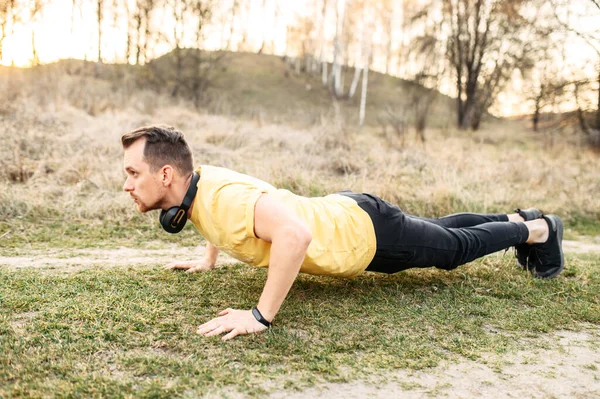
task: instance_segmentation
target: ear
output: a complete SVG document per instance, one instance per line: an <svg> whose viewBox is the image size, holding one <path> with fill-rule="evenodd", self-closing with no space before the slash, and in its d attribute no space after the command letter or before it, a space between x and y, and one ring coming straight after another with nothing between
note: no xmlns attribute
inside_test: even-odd
<svg viewBox="0 0 600 399"><path fill-rule="evenodd" d="M166 165L162 167L161 172L161 179L163 186L167 187L171 185L173 183L174 175L174 168L170 165Z"/></svg>

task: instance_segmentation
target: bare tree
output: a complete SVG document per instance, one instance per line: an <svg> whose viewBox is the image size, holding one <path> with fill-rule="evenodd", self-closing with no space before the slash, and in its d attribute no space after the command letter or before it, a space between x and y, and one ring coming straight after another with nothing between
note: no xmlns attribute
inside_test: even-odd
<svg viewBox="0 0 600 399"><path fill-rule="evenodd" d="M132 55L133 49L133 41L131 25L132 25L132 17L129 2L125 0L124 5L126 20L126 46L125 63L129 63Z"/></svg>
<svg viewBox="0 0 600 399"><path fill-rule="evenodd" d="M20 11L19 9L21 5L18 0L0 0L0 60L2 60L3 54L3 42L5 38L11 34L13 26L20 20Z"/></svg>
<svg viewBox="0 0 600 399"><path fill-rule="evenodd" d="M581 28L572 26L569 20L565 18L556 11L559 9L567 9L572 5L569 2L563 3L558 0L553 0L551 3L553 7L555 19L562 28L567 32L574 34L585 42L593 52L596 59L596 77L589 79L574 79L573 83L575 99L578 107L578 113L579 123L582 130L590 139L595 147L600 148L600 44L600 31L585 31ZM597 84L596 102L595 109L590 111L591 107L583 105L583 101L581 97L581 92L585 90L593 91L593 82ZM597 19L600 18L600 1L596 0L588 0L591 9L585 11ZM586 112L593 112L591 124L587 121L585 116ZM581 19L581 14L577 16Z"/></svg>
<svg viewBox="0 0 600 399"><path fill-rule="evenodd" d="M266 6L267 0L263 0L261 10L263 23L260 28L261 32L261 40L259 48L260 49L256 52L261 55L264 49L265 39L265 25L267 24L266 17Z"/></svg>
<svg viewBox="0 0 600 399"><path fill-rule="evenodd" d="M444 60L445 48L445 43L439 39L442 35L441 26L434 16L437 11L427 4L422 7L413 7L405 10L403 25L412 33L402 54L403 61L407 64L413 65L413 73L407 70L406 77L417 84L404 89L400 102L405 109L402 113L411 115L417 137L421 142L425 142L425 131L430 115L430 110L438 94L439 87L446 70L446 64Z"/></svg>
<svg viewBox="0 0 600 399"><path fill-rule="evenodd" d="M96 0L97 21L98 27L97 25L98 31L98 54L97 58L99 63L102 63L102 25L104 17L104 0Z"/></svg>
<svg viewBox="0 0 600 399"><path fill-rule="evenodd" d="M394 30L398 29L398 28L394 19L394 0L378 0L373 3L377 19L383 28L385 36L385 74L389 74L391 63L393 56L393 36Z"/></svg>
<svg viewBox="0 0 600 399"><path fill-rule="evenodd" d="M365 22L363 17L360 25L359 26L360 45L356 57L354 68L355 68L354 73L353 79L350 86L348 94L348 98L352 99L354 95L359 82L361 70L365 68L366 61L365 60L365 41L366 35L364 29ZM363 12L363 16L365 15Z"/></svg>
<svg viewBox="0 0 600 399"><path fill-rule="evenodd" d="M363 69L363 73L361 93L361 98L359 112L359 124L361 128L364 124L364 120L366 115L366 101L368 85L368 70L369 72L368 61ZM367 52L367 57L370 57L370 48Z"/></svg>
<svg viewBox="0 0 600 399"><path fill-rule="evenodd" d="M342 81L341 77L342 65L342 39L344 24L345 4L347 0L341 0L336 6L336 25L334 41L334 46L333 61L331 75L331 89L336 98L341 98L342 94Z"/></svg>
<svg viewBox="0 0 600 399"><path fill-rule="evenodd" d="M158 5L156 0L136 0L136 9L132 16L134 26L136 31L135 50L135 64L139 65L142 61L147 62L149 61L149 56L148 52L150 47L150 42L152 34L151 22L152 14Z"/></svg>
<svg viewBox="0 0 600 399"><path fill-rule="evenodd" d="M366 102L368 86L368 75L371 57L372 41L372 37L374 29L371 8L368 2L365 6L364 15L365 15L364 20L365 22L364 26L365 32L362 33L365 35L364 41L365 40L364 46L365 52L363 55L363 72L361 92L361 98L359 110L359 126L363 127L366 114Z"/></svg>
<svg viewBox="0 0 600 399"><path fill-rule="evenodd" d="M182 45L185 26L185 15L188 11L190 4L184 0L171 0L170 5L172 8L172 12L174 20L173 31L173 42L174 48L173 53L175 61L174 72L175 70L175 81L171 93L172 97L177 97L181 88L184 83L182 75L183 75L183 56Z"/></svg>
<svg viewBox="0 0 600 399"><path fill-rule="evenodd" d="M460 128L478 129L483 115L491 105L517 65L524 69L533 65L528 57L535 41L531 27L534 26L534 21L526 18L522 12L528 0L503 1L499 0L443 0L443 11L449 35L447 44L449 61L455 73L457 96L457 121Z"/></svg>
<svg viewBox="0 0 600 399"><path fill-rule="evenodd" d="M227 39L225 50L229 50L231 49L232 37L233 39L236 17L236 15L238 11L239 7L239 0L233 0L231 10L230 12L229 35Z"/></svg>
<svg viewBox="0 0 600 399"><path fill-rule="evenodd" d="M358 34L357 39L359 43L355 57L354 68L355 68L353 78L348 93L348 98L352 99L358 86L361 74L364 68L368 66L368 59L365 54L367 49L366 44L367 37L366 20L367 15L365 2L355 2L351 4L355 7L349 10L349 14L360 16L360 20L355 22L358 26Z"/></svg>
<svg viewBox="0 0 600 399"><path fill-rule="evenodd" d="M214 5L213 0L193 0L191 6L191 12L195 19L194 40L197 48L192 52L192 74L188 83L194 103L198 107L204 96L205 91L210 84L212 78L212 74L220 66L224 56L224 53L209 53L202 51L203 45L205 28L210 22Z"/></svg>
<svg viewBox="0 0 600 399"><path fill-rule="evenodd" d="M328 83L327 80L328 73L327 72L327 65L328 65L326 57L326 42L325 27L327 19L327 14L328 0L323 0L322 7L321 18L319 26L320 32L320 51L319 58L321 65L322 71L322 84L323 88L326 88Z"/></svg>
<svg viewBox="0 0 600 399"><path fill-rule="evenodd" d="M37 21L37 19L40 15L46 3L42 0L34 0L30 12L30 23L32 36L32 55L31 64L34 66L39 64L39 57L37 51L35 36Z"/></svg>
<svg viewBox="0 0 600 399"><path fill-rule="evenodd" d="M222 57L222 53L213 54L202 50L204 41L204 32L207 25L211 20L214 3L210 0L168 0L165 4L173 19L172 31L157 31L158 37L173 48L171 54L148 63L150 73L149 80L160 90L164 90L174 97L181 97L195 101L195 105L199 106L211 78L211 73L217 68Z"/></svg>

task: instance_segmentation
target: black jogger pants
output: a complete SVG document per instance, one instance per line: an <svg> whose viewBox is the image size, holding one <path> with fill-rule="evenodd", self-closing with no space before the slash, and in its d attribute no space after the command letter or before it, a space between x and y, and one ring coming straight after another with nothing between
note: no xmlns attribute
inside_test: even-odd
<svg viewBox="0 0 600 399"><path fill-rule="evenodd" d="M358 202L359 206L369 214L373 222L377 241L376 255L366 270L387 273L394 273L414 267L422 268L434 266L443 269L450 270L483 256L525 242L528 238L529 232L524 223L508 222L508 217L504 214L485 214L459 213L440 218L424 218L405 214L397 207L373 195L344 191L337 194L349 196Z"/></svg>

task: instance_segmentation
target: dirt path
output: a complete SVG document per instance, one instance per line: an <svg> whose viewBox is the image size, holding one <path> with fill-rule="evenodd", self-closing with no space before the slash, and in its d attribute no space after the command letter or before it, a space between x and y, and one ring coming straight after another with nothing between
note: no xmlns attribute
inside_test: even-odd
<svg viewBox="0 0 600 399"><path fill-rule="evenodd" d="M0 266L7 266L13 268L21 268L30 267L48 269L67 272L72 272L90 268L147 265L166 264L176 260L189 260L201 258L205 250L203 246L195 248L187 248L175 245L166 245L162 244L159 249L146 249L121 247L114 249L57 249L42 251L31 250L26 255L6 256L0 256ZM563 240L563 246L565 253L600 253L600 243ZM233 258L221 253L218 258L217 265L235 262Z"/></svg>
<svg viewBox="0 0 600 399"><path fill-rule="evenodd" d="M600 398L600 331L597 326L589 326L582 332L560 331L545 335L544 339L552 343L553 349L524 351L504 356L492 355L484 356L481 361L463 360L457 363L444 362L435 368L417 371L403 370L387 373L383 376L344 384L334 383L326 384L300 392L281 391L271 395L272 399L327 398L429 398L437 397L454 398Z"/></svg>
<svg viewBox="0 0 600 399"><path fill-rule="evenodd" d="M390 398L394 397L411 398L429 398L434 397L457 398L483 397L514 398L552 398L561 397L584 398L600 398L600 326L588 325L580 332L560 331L541 337L552 349L522 351L515 354L485 356L479 361L463 359L456 363L445 362L434 368L418 371L402 370L390 372L377 376L367 376L364 380L347 383L324 383L300 392L294 391L279 391L271 394L271 398ZM125 247L113 249L85 249L38 251L29 251L26 255L10 256L0 256L0 267L21 268L35 267L49 272L70 273L92 268L101 268L122 266L163 265L175 260L187 260L196 259L203 256L204 248L185 248L161 245L159 249L134 249ZM600 243L565 241L562 245L566 253L600 253ZM235 261L226 255L220 255L217 264L226 264ZM238 397L232 392L230 397Z"/></svg>
<svg viewBox="0 0 600 399"><path fill-rule="evenodd" d="M173 261L184 261L203 258L205 247L189 248L173 245L168 246L162 245L160 249L142 249L121 247L114 249L74 249L70 250L56 249L43 251L35 250L29 251L26 255L10 256L0 256L0 266L7 266L13 268L26 268L30 267L69 273L91 268L98 268L151 265L165 265ZM221 253L218 258L217 265L235 262L233 258Z"/></svg>

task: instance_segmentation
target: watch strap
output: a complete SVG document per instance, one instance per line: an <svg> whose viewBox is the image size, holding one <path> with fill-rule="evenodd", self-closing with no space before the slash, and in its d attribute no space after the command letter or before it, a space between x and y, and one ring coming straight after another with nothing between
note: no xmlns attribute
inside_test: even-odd
<svg viewBox="0 0 600 399"><path fill-rule="evenodd" d="M252 309L252 313L256 320L267 327L268 328L270 328L272 324L272 323L266 320L256 306Z"/></svg>

